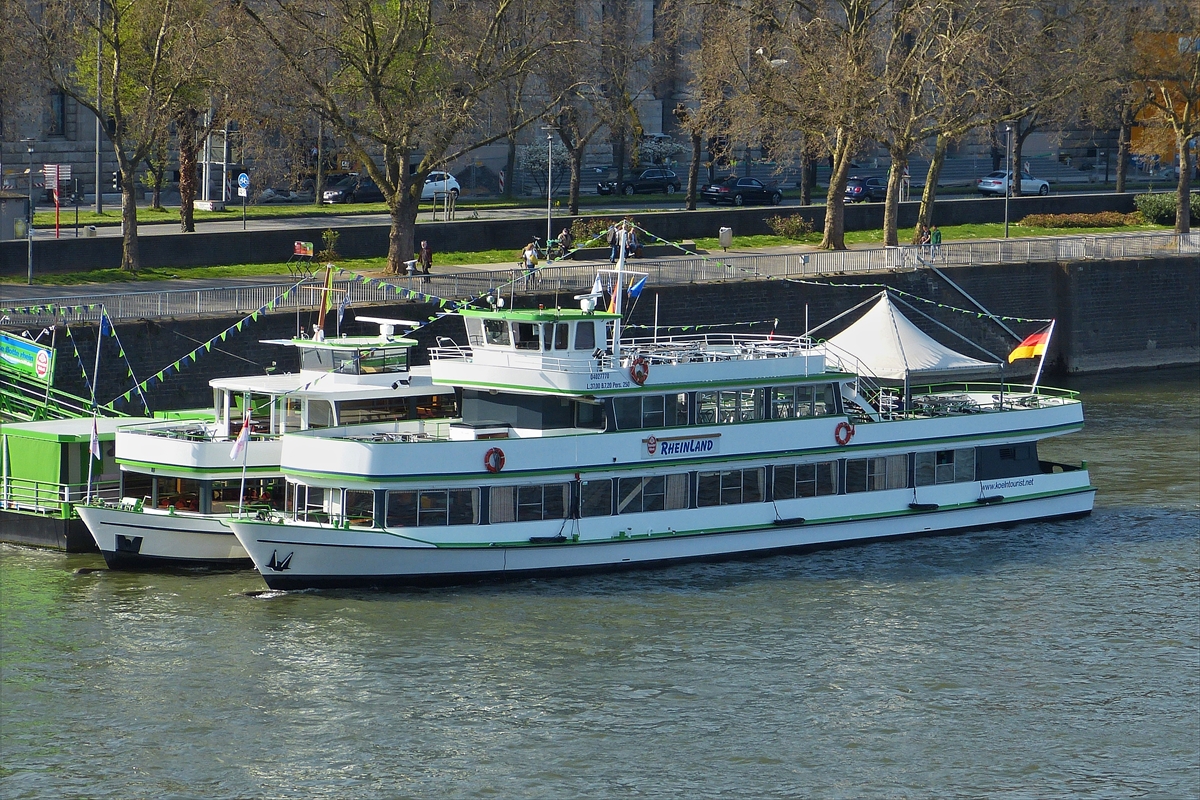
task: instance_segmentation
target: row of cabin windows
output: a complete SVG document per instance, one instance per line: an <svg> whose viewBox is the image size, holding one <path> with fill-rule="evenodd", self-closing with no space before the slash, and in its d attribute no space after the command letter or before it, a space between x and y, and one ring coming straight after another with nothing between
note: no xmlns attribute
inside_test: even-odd
<svg viewBox="0 0 1200 800"><path fill-rule="evenodd" d="M210 514L236 513L240 507L283 509L286 485L282 478L248 478L243 480L203 480L187 478L155 476L133 472L122 472L121 496L141 499L145 506Z"/></svg>
<svg viewBox="0 0 1200 800"><path fill-rule="evenodd" d="M570 341L572 325L563 322L553 323L518 322L498 319L482 319L467 317L465 321L469 344L473 346L510 347L523 350L546 351L594 351L597 346L598 320L585 320L574 323L574 340ZM611 323L605 323L605 327L599 330L603 337L600 341L602 346L606 346L611 332Z"/></svg>
<svg viewBox="0 0 1200 800"><path fill-rule="evenodd" d="M337 406L337 424L348 425L407 419L429 419L458 416L457 401L453 394L403 397L384 397L338 401ZM265 395L236 393L231 396L230 408L231 434L235 436L239 430L247 395L250 399L251 419L255 432L260 434L296 431L302 428L304 399L296 397L277 398L275 429L271 430L271 406L273 397ZM308 403L308 429L331 427L335 424L333 407L328 400L309 398ZM222 410L218 399L218 414Z"/></svg>
<svg viewBox="0 0 1200 800"><path fill-rule="evenodd" d="M839 460L758 467L585 480L578 483L578 516L591 517L774 501L838 494ZM572 510L572 482L487 488L488 507L485 515L479 488L388 490L383 511L386 527L417 527L478 524L486 517L490 523L526 522L569 518ZM975 448L960 449L845 460L841 483L844 493L898 489L975 480ZM341 518L350 525L372 527L375 517L375 492L347 489L341 505ZM322 488L296 486L293 505L297 518L328 522L330 515Z"/></svg>
<svg viewBox="0 0 1200 800"><path fill-rule="evenodd" d="M835 384L814 385L695 392L613 398L613 405L618 430L686 426L693 417L689 412L694 407L694 425L728 424L768 419L790 419L837 414Z"/></svg>

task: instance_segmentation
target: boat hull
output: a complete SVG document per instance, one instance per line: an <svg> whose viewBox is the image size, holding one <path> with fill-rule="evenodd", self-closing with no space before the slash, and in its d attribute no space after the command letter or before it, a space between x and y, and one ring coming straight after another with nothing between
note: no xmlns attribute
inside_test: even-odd
<svg viewBox="0 0 1200 800"><path fill-rule="evenodd" d="M155 569L184 568L243 569L252 567L253 563L230 529L222 524L218 516L183 513L172 514L155 510L133 510L110 507L81 506L76 509L87 525L110 569Z"/></svg>
<svg viewBox="0 0 1200 800"><path fill-rule="evenodd" d="M768 520L763 524L738 531L682 533L663 536L596 541L572 541L514 546L431 546L378 532L353 535L327 528L245 521L230 523L271 589L368 587L395 588L518 579L534 576L658 567L681 562L752 557L894 538L932 535L1038 520L1082 516L1092 511L1095 489L1087 483L1086 474L1075 473L1072 487L994 502L971 502L922 512L905 507L866 518Z"/></svg>

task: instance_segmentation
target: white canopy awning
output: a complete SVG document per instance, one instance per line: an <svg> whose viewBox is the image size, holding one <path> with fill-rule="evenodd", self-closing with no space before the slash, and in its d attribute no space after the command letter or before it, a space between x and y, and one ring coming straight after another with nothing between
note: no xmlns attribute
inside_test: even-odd
<svg viewBox="0 0 1200 800"><path fill-rule="evenodd" d="M929 379L951 372L957 380L965 372L993 373L999 364L972 358L942 345L919 329L892 304L886 291L881 293L878 301L859 320L828 340L843 362L847 355L859 362L859 366L877 378L899 380L916 377ZM846 364L846 368L853 368L854 364Z"/></svg>

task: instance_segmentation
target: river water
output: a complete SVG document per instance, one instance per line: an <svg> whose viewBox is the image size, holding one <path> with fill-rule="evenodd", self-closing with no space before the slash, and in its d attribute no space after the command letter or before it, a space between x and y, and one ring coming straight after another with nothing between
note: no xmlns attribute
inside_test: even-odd
<svg viewBox="0 0 1200 800"><path fill-rule="evenodd" d="M3 689L0 724L0 796L7 798L425 798L990 797L1197 797L1200 788L1200 372L1175 370L1074 382L1085 400L1086 430L1043 445L1043 458L1088 462L1100 494L1090 518L732 563L691 565L651 572L403 594L266 592L256 572L184 576L107 573L100 557L0 548Z"/></svg>

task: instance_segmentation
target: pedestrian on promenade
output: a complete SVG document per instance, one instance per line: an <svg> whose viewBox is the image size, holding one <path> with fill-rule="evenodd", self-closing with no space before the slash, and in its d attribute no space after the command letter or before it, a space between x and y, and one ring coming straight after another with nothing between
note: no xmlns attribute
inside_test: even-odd
<svg viewBox="0 0 1200 800"><path fill-rule="evenodd" d="M931 249L931 256L933 260L937 259L939 255L942 242L942 233L936 225L932 225L929 234Z"/></svg>
<svg viewBox="0 0 1200 800"><path fill-rule="evenodd" d="M616 262L620 245L620 238L616 223L612 223L608 228L606 240L610 248L610 265Z"/></svg>
<svg viewBox="0 0 1200 800"><path fill-rule="evenodd" d="M422 240L420 244L418 262L421 272L426 275L430 274L431 270L433 254L432 248L427 240Z"/></svg>

